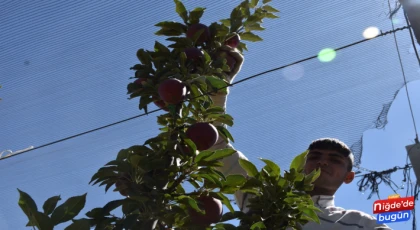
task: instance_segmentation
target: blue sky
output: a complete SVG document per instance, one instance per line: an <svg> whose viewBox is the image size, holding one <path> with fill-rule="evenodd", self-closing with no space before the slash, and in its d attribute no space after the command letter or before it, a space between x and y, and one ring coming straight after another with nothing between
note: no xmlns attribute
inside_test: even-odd
<svg viewBox="0 0 420 230"><path fill-rule="evenodd" d="M138 100L127 100L126 86L133 73L128 68L138 62L135 55L138 48L152 49L155 39L164 42L164 38L152 35L158 29L152 25L164 20L179 20L171 1L158 1L147 3L126 0L101 2L87 1L72 2L58 1L27 2L7 1L0 2L0 31L7 31L0 34L0 84L4 86L0 90L0 151L10 149L15 151L32 146L38 146L141 114L137 108ZM235 139L234 146L245 154L261 168L258 157L271 159L286 169L295 155L303 151L312 139L328 136L340 138L351 146L363 137L362 167L380 171L405 164L405 145L413 143L414 133L404 90L400 91L389 112L387 125L384 130L371 129L383 106L393 100L395 92L404 86L393 36L388 35L339 51L333 61L324 63L314 59L288 69L270 73L234 86L228 101L228 112L236 119L231 131ZM0 161L0 172L3 176L0 185L0 229L24 229L26 218L18 206L18 188L31 194L40 207L48 197L61 194L63 199L88 192L87 205L82 214L120 196L113 193L104 194L103 188L93 187L87 184L95 171L113 158L120 149L139 144L158 133L155 113L53 145ZM362 32L372 25L383 31L391 30L387 2L382 0L369 1L359 0L342 2L302 0L297 3L274 1L272 5L281 10L280 19L264 21L265 31L258 33L265 41L258 43L248 43L249 52L245 53L245 63L237 80L314 55L324 48L336 48L363 39ZM415 115L418 123L420 114L419 96L419 68L407 30L396 33L407 79L412 82L409 86ZM357 191L357 179L350 185L345 185L338 191L336 204L347 209L357 209L370 213L375 196L368 200ZM231 10L237 3L218 0L210 2L201 0L186 3L188 10L198 6L207 7L202 23L209 23L228 16ZM411 224L391 224L396 229L410 229ZM381 184L381 195L385 197L392 192ZM396 27L404 26L401 13L396 20ZM402 180L402 171L392 177L397 183Z"/></svg>

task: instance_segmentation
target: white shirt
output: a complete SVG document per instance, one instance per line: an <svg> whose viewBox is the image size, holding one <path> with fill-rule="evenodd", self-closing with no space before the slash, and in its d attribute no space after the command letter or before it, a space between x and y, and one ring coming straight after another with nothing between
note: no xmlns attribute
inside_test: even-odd
<svg viewBox="0 0 420 230"><path fill-rule="evenodd" d="M316 207L320 209L323 212L318 212L318 216L320 220L320 224L314 222L310 222L304 225L303 229L306 230L372 230L393 230L385 224L378 224L375 217L363 212L355 210L346 210L340 207L336 207L334 204L334 196L319 195L317 196L313 196L312 198Z"/></svg>

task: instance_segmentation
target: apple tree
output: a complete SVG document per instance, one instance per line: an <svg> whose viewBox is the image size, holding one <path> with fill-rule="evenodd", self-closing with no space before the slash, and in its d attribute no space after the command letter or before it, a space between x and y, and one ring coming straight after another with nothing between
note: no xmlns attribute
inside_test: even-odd
<svg viewBox="0 0 420 230"><path fill-rule="evenodd" d="M180 17L180 21L163 21L157 24L158 30L155 35L166 37L167 46L156 41L152 50L140 49L136 53L140 62L131 67L134 73L133 80L127 86L129 99L139 99L139 109L148 114L149 105L154 104L165 112L157 117L161 132L155 137L149 139L140 145L135 145L121 150L114 159L99 169L92 177L90 184L104 186L106 192L111 188L121 195L121 199L110 201L102 207L94 208L86 213L84 217L76 218L84 207L86 200L86 194L69 198L60 204L61 196L53 196L45 201L41 211L29 194L19 190L20 195L19 204L29 220L26 226L44 230L52 230L56 225L68 222L67 230L107 229L111 230L136 229L283 229L287 227L297 228L309 221L319 221L311 197L305 193L313 188L313 181L319 176L319 170L306 175L302 172L307 152L298 155L290 165L290 169L282 174L280 167L269 159L261 159L266 165L260 170L250 161L240 160L240 164L247 173L248 177L240 175L225 175L217 169L223 165L222 160L236 152L230 149L209 150L220 137L233 143L234 139L226 127L233 126L233 117L225 112L223 108L214 105L210 95L217 92L225 92L230 83L225 79L236 63L235 59L220 48L224 46L235 48L242 53L248 50L245 42L257 42L263 39L254 32L265 30L262 24L264 19L274 19L278 10L269 5L270 0L245 0L232 10L228 18L206 25L200 22L206 8L199 7L188 12L181 0L175 0L175 8ZM250 193L250 212L246 213L235 211L228 196L237 192ZM230 224L230 220L237 220L241 223L238 227ZM118 217L113 213L118 209L123 215ZM214 126L215 121L224 125ZM225 213L224 206L228 209Z"/></svg>

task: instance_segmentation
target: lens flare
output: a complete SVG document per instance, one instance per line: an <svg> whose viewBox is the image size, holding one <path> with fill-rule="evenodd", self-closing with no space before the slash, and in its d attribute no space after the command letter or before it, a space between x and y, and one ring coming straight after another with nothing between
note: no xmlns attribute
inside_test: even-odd
<svg viewBox="0 0 420 230"><path fill-rule="evenodd" d="M365 29L363 33L363 37L367 39L370 39L375 37L379 35L380 34L380 30L376 27L369 27Z"/></svg>
<svg viewBox="0 0 420 230"><path fill-rule="evenodd" d="M322 62L329 62L335 59L336 55L336 51L334 49L330 48L324 48L326 49L322 49L318 54L318 59Z"/></svg>
<svg viewBox="0 0 420 230"><path fill-rule="evenodd" d="M397 25L401 24L401 20L398 18L393 18L392 21L395 25Z"/></svg>
<svg viewBox="0 0 420 230"><path fill-rule="evenodd" d="M283 69L282 72L282 73L285 78L286 79L292 81L298 80L304 76L304 68L302 64L297 64L290 66Z"/></svg>

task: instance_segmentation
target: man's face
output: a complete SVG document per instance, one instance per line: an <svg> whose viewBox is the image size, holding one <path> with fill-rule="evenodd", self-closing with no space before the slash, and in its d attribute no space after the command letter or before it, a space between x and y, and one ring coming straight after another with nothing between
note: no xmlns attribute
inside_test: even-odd
<svg viewBox="0 0 420 230"><path fill-rule="evenodd" d="M350 163L348 159L337 151L331 150L314 149L309 151L306 162L305 167L305 173L308 174L317 168L321 168L321 173L318 179L314 183L315 189L328 193L323 195L330 195L334 194L336 190L340 187L343 182L347 184L351 182L354 178L354 172L350 172L347 170Z"/></svg>

